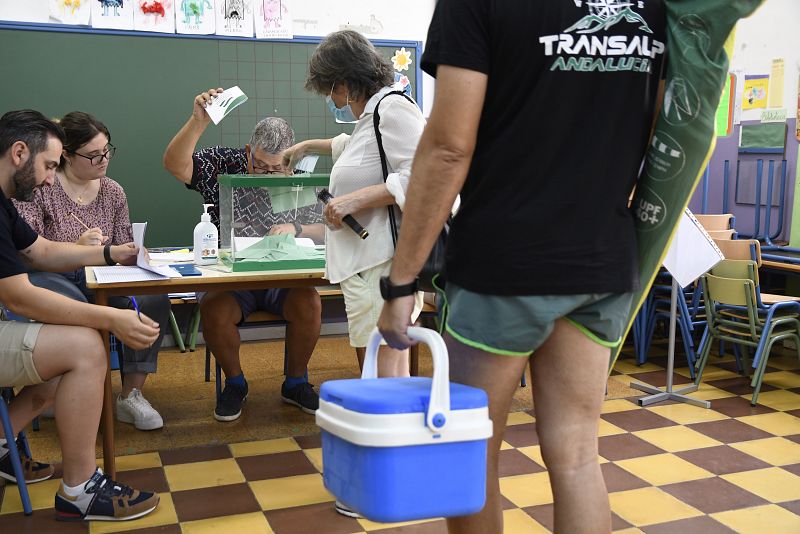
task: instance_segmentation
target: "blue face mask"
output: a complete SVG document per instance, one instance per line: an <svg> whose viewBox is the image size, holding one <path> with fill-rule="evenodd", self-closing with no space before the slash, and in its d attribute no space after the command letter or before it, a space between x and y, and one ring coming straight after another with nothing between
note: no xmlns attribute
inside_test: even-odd
<svg viewBox="0 0 800 534"><path fill-rule="evenodd" d="M336 105L333 101L331 96L329 94L326 98L326 103L330 111L334 116L337 122L348 123L356 122L357 120L349 103L347 103L344 107L340 108L336 107Z"/></svg>

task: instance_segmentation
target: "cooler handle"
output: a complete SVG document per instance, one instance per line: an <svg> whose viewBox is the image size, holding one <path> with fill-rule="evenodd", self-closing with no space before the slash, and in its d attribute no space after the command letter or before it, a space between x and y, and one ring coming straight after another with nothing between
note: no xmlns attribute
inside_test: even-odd
<svg viewBox="0 0 800 534"><path fill-rule="evenodd" d="M441 432L447 423L450 414L449 379L449 363L447 349L443 339L436 331L426 328L410 326L408 330L408 336L412 339L422 342L428 345L431 351L433 363L433 374L431 392L428 409L426 416L426 426L433 432L437 433ZM382 336L376 327L370 335L367 347L361 379L368 379L377 378L377 356Z"/></svg>

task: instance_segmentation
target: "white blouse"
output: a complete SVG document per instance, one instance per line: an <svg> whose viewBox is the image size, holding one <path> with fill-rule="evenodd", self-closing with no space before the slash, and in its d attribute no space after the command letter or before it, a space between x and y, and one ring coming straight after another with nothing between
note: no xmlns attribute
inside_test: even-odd
<svg viewBox="0 0 800 534"><path fill-rule="evenodd" d="M326 229L326 278L332 283L337 283L365 270L378 265L392 258L395 252L391 234L387 206L358 211L352 215L370 234L363 241L346 225L337 230ZM379 152L373 124L373 112L376 105L385 94L396 88L385 87L367 101L364 112L359 118L351 135L341 134L332 140L332 155L335 162L330 176L330 191L336 197L367 187L384 183ZM392 95L383 100L379 108L381 133L389 172L386 184L398 207L403 210L413 159L425 122L420 109L400 95ZM398 216L397 223L399 229L400 220Z"/></svg>

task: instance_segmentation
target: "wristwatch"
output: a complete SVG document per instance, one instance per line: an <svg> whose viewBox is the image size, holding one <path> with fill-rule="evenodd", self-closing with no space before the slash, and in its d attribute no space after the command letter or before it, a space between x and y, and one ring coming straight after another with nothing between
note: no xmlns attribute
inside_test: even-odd
<svg viewBox="0 0 800 534"><path fill-rule="evenodd" d="M419 282L417 278L411 283L403 285L393 285L388 276L382 276L379 285L382 298L387 301L397 298L411 295L418 291Z"/></svg>
<svg viewBox="0 0 800 534"><path fill-rule="evenodd" d="M299 237L301 235L302 231L302 227L300 223L295 220L291 222L294 224L295 232L295 237Z"/></svg>

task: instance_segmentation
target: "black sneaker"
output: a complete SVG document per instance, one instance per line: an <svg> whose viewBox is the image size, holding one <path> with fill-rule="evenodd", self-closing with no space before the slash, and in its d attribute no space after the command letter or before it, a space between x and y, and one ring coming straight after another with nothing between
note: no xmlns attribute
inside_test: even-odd
<svg viewBox="0 0 800 534"><path fill-rule="evenodd" d="M297 406L303 411L313 415L319 407L319 395L314 391L312 383L304 382L290 389L286 387L285 381L281 388L281 393L283 402Z"/></svg>
<svg viewBox="0 0 800 534"><path fill-rule="evenodd" d="M220 397L217 402L214 414L215 419L223 422L236 420L241 416L242 406L246 399L248 394L248 386L246 380L244 387L226 383Z"/></svg>
<svg viewBox="0 0 800 534"><path fill-rule="evenodd" d="M98 468L93 476L85 485L82 493L74 497L68 496L64 490L63 482L60 486L55 498L56 519L62 521L100 520L105 521L121 521L135 519L151 513L158 506L159 496L152 492L142 492L116 482Z"/></svg>
<svg viewBox="0 0 800 534"><path fill-rule="evenodd" d="M30 484L46 480L52 477L54 473L54 468L49 464L37 462L26 455L21 445L17 443L17 447L22 467L23 475L27 484ZM10 453L8 447L8 442L0 448L0 478L2 478L16 484L17 480L13 467ZM4 402L1 398L0 402Z"/></svg>

